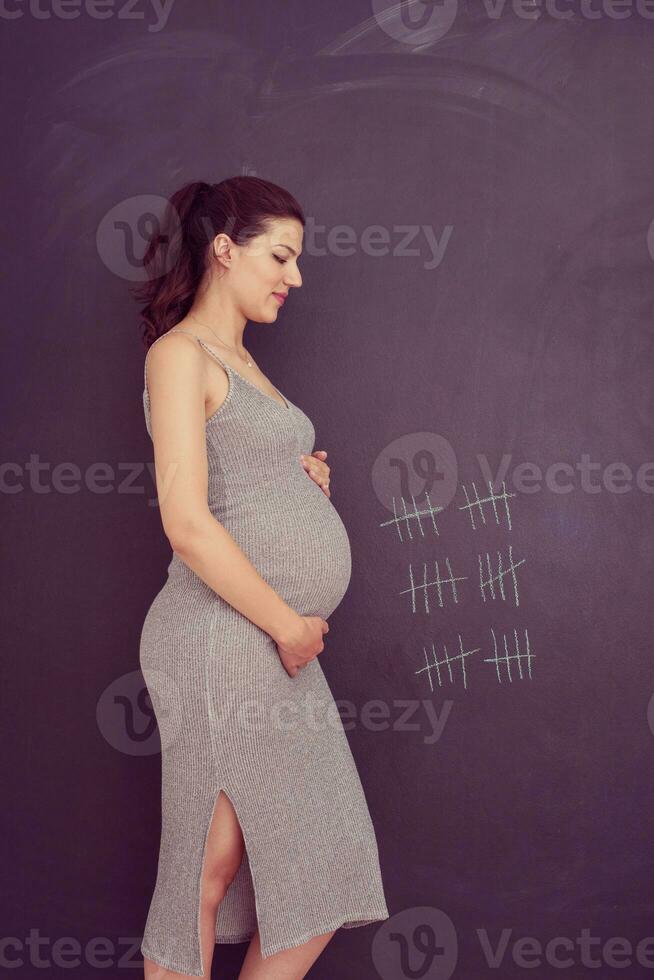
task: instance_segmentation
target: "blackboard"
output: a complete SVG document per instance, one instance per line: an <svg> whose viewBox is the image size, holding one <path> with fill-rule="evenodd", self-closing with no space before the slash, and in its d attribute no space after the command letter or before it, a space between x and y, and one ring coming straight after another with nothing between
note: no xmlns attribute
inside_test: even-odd
<svg viewBox="0 0 654 980"><path fill-rule="evenodd" d="M5 23L4 63L13 84L5 99L5 317L6 521L7 744L19 794L4 816L13 902L4 912L5 935L19 937L17 978L35 976L25 940L32 927L49 936L50 977L66 975L54 941L72 935L92 976L86 942L105 935L131 975L139 975L137 945L156 865L159 765L136 659L140 625L170 558L156 506L151 450L141 405L143 352L128 286L139 280L142 239L162 200L185 181L254 173L286 186L307 210L303 282L273 328L250 323L245 339L271 380L310 416L332 469L332 498L350 533L354 559L351 587L333 617L321 662L342 714L376 828L391 918L382 925L339 933L310 973L317 978L480 978L649 976L654 962L650 879L654 702L651 664L654 459L652 393L654 258L652 11L646 4L441 4L396 10L390 3L202 3L156 8L115 4L102 21L80 3L78 16L37 16L26 6ZM244 946L216 950L215 976L235 976Z"/></svg>

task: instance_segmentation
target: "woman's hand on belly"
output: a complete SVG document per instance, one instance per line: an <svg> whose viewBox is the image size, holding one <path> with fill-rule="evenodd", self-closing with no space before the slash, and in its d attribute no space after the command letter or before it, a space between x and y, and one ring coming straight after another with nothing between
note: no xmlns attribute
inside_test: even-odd
<svg viewBox="0 0 654 980"><path fill-rule="evenodd" d="M327 455L327 451L314 451L311 455L301 454L301 462L309 476L319 485L328 498L331 496L329 489L330 475L330 468L324 461Z"/></svg>
<svg viewBox="0 0 654 980"><path fill-rule="evenodd" d="M328 623L319 616L304 616L298 615L296 624L287 635L275 637L279 657L289 676L295 677L297 673L324 650L323 635L329 631Z"/></svg>

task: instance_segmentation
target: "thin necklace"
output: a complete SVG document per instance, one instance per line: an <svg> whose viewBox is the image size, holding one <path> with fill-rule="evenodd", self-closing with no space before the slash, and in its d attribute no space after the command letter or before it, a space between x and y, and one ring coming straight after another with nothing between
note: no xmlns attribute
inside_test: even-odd
<svg viewBox="0 0 654 980"><path fill-rule="evenodd" d="M234 348L222 341L211 327L198 319L198 317L192 313L190 311L188 315L192 317L201 325L208 328L214 335L219 342L232 351L242 360L243 359L239 352ZM246 350L246 363L248 367L253 367L253 364Z"/></svg>

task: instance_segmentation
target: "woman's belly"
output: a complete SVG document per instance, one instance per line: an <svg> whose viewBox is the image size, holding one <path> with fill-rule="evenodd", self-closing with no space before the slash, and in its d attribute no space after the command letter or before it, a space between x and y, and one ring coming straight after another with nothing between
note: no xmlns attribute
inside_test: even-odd
<svg viewBox="0 0 654 980"><path fill-rule="evenodd" d="M317 484L301 469L287 481L274 481L258 486L246 495L239 494L238 506L227 504L214 509L214 515L226 528L262 576L296 612L302 615L317 615L327 618L340 603L348 587L351 575L351 549L347 531L335 507Z"/></svg>

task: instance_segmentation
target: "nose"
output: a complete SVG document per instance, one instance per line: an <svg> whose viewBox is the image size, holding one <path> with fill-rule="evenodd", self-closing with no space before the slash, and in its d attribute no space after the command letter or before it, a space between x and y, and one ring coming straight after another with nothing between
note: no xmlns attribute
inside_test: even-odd
<svg viewBox="0 0 654 980"><path fill-rule="evenodd" d="M287 286L292 287L298 287L302 285L302 277L298 268L297 267L293 270L288 272L284 277L284 281Z"/></svg>

